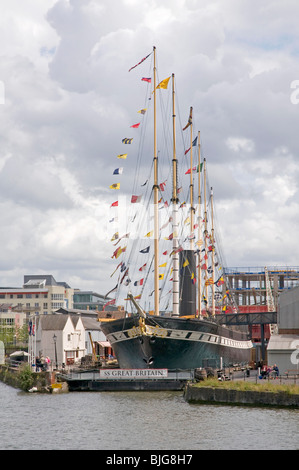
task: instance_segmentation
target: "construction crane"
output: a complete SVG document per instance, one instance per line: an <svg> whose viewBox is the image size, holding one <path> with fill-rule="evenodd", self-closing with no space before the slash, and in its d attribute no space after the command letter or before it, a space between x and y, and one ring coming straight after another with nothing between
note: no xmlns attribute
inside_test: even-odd
<svg viewBox="0 0 299 470"><path fill-rule="evenodd" d="M90 341L91 343L92 350L92 354L93 362L95 363L97 360L96 352L93 340L92 339L91 333L89 332L88 331Z"/></svg>

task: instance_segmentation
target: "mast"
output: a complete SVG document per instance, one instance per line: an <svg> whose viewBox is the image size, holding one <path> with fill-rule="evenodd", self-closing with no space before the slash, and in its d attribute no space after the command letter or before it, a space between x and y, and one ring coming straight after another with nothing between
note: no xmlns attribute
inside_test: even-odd
<svg viewBox="0 0 299 470"><path fill-rule="evenodd" d="M204 165L204 228L205 226L204 233L204 237L205 253L205 257L207 254L208 247L207 244L207 233L208 235L207 226L207 206L206 187L206 161L205 157L203 161ZM206 301L208 302L207 287L206 280L207 282L207 268L205 271L205 295ZM206 310L208 305L208 304L207 302L206 304Z"/></svg>
<svg viewBox="0 0 299 470"><path fill-rule="evenodd" d="M159 315L159 225L158 202L158 189L159 191L158 182L158 168L157 145L157 136L156 129L157 125L156 118L156 48L154 45L153 49L154 55L154 70L153 68L154 76L154 184L153 188L154 196L154 280L155 302L155 315Z"/></svg>
<svg viewBox="0 0 299 470"><path fill-rule="evenodd" d="M172 161L173 165L173 183L172 200L171 198L172 206L172 216L173 238L173 302L173 315L178 317L179 313L179 256L177 251L178 247L178 209L177 186L177 169L176 146L175 119L175 97L174 78L174 74L172 74L172 103L173 113L172 117L173 127L173 157Z"/></svg>
<svg viewBox="0 0 299 470"><path fill-rule="evenodd" d="M211 213L212 225L211 234L212 254L212 314L214 317L215 313L215 283L214 285L215 279L215 257L214 252L215 254L214 245L214 228L213 201L213 189L211 186Z"/></svg>
<svg viewBox="0 0 299 470"><path fill-rule="evenodd" d="M190 147L191 145L190 152L190 249L193 250L194 248L193 234L194 226L194 216L193 197L193 172L192 168L193 164L192 137L192 131L193 127L192 120L192 112L193 108L191 106L190 108L190 116L191 120L190 125Z"/></svg>
<svg viewBox="0 0 299 470"><path fill-rule="evenodd" d="M200 152L200 131L198 131L198 243L202 239L201 214L201 177L200 166L201 162L200 161L201 157ZM198 285L197 283L198 289L198 317L201 317L201 263L200 256L201 250L201 246L199 243L198 247Z"/></svg>

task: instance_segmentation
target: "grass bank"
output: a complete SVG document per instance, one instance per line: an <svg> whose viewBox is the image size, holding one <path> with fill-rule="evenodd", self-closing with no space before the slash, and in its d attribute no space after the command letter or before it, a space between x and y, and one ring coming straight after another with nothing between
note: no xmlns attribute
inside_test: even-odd
<svg viewBox="0 0 299 470"><path fill-rule="evenodd" d="M220 381L217 379L207 379L196 383L192 386L197 387L205 387L218 388L230 390L246 391L250 391L271 392L276 393L283 392L287 394L292 394L299 395L299 385L293 384L279 384L274 381L261 381L260 383L256 383L242 380L226 381Z"/></svg>

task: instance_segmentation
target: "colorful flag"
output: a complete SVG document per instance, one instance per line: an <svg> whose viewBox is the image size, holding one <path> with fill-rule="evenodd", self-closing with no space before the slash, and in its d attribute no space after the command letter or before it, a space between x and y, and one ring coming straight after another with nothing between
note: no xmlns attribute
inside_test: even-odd
<svg viewBox="0 0 299 470"><path fill-rule="evenodd" d="M133 195L131 198L131 203L139 203L142 197L141 195L139 196Z"/></svg>
<svg viewBox="0 0 299 470"><path fill-rule="evenodd" d="M205 282L205 286L208 286L213 284L213 279L212 278L208 278Z"/></svg>
<svg viewBox="0 0 299 470"><path fill-rule="evenodd" d="M171 77L169 77L163 80L157 85L156 89L167 89L168 83Z"/></svg>
<svg viewBox="0 0 299 470"><path fill-rule="evenodd" d="M116 202L112 203L110 207L117 207L118 205L118 201L114 201Z"/></svg>
<svg viewBox="0 0 299 470"><path fill-rule="evenodd" d="M158 266L161 267L166 267L167 266L167 262L164 263Z"/></svg>
<svg viewBox="0 0 299 470"><path fill-rule="evenodd" d="M190 112L187 125L183 128L183 131L187 129L192 123L192 112L193 108L191 107L190 107Z"/></svg>
<svg viewBox="0 0 299 470"><path fill-rule="evenodd" d="M164 191L166 185L166 181L159 184L159 186L161 191Z"/></svg>
<svg viewBox="0 0 299 470"><path fill-rule="evenodd" d="M122 143L127 144L131 144L131 143L133 139L134 138L124 138L123 140L122 138Z"/></svg>
<svg viewBox="0 0 299 470"><path fill-rule="evenodd" d="M143 115L146 113L147 109L148 108L144 108L140 110L137 112Z"/></svg>
<svg viewBox="0 0 299 470"><path fill-rule="evenodd" d="M114 170L113 175L119 175L123 173L123 168L118 168Z"/></svg>
<svg viewBox="0 0 299 470"><path fill-rule="evenodd" d="M113 241L119 238L119 232L117 232L112 236L111 241Z"/></svg>
<svg viewBox="0 0 299 470"><path fill-rule="evenodd" d="M185 267L189 265L189 261L187 260L183 263L182 267Z"/></svg>
<svg viewBox="0 0 299 470"><path fill-rule="evenodd" d="M129 72L133 69L139 65L149 57L152 53L152 52L146 56L143 58L142 58L140 62L139 62L135 65L129 69Z"/></svg>
<svg viewBox="0 0 299 470"><path fill-rule="evenodd" d="M185 174L190 174L191 172L191 167L190 170L189 168ZM192 169L192 171L196 171L197 169L197 168L195 165Z"/></svg>
<svg viewBox="0 0 299 470"><path fill-rule="evenodd" d="M219 287L219 286L224 284L224 280L222 275L215 283L218 287Z"/></svg>
<svg viewBox="0 0 299 470"><path fill-rule="evenodd" d="M145 236L146 237L151 237L153 235L153 231L148 232Z"/></svg>
<svg viewBox="0 0 299 470"><path fill-rule="evenodd" d="M104 305L103 306L103 310L105 310L105 307L109 305L114 305L116 301L117 300L113 299L109 301Z"/></svg>
<svg viewBox="0 0 299 470"><path fill-rule="evenodd" d="M151 246L149 246L145 248L141 250L140 249L140 253L146 254L144 253L149 253L150 247Z"/></svg>
<svg viewBox="0 0 299 470"><path fill-rule="evenodd" d="M197 142L197 136L192 143L192 147L195 146L196 146ZM185 155L190 151L191 147L188 147L190 148L185 151Z"/></svg>
<svg viewBox="0 0 299 470"><path fill-rule="evenodd" d="M140 279L142 280L136 281L134 282L134 286L142 286L143 284L144 279Z"/></svg>
<svg viewBox="0 0 299 470"><path fill-rule="evenodd" d="M151 78L144 77L143 76L141 80L146 82L151 83Z"/></svg>
<svg viewBox="0 0 299 470"><path fill-rule="evenodd" d="M127 154L120 154L116 156L118 157L116 158L125 159L127 158Z"/></svg>
<svg viewBox="0 0 299 470"><path fill-rule="evenodd" d="M144 265L139 268L139 271L144 271L147 265L147 263L144 264Z"/></svg>
<svg viewBox="0 0 299 470"><path fill-rule="evenodd" d="M114 189L120 189L120 183L117 183L110 185L109 188Z"/></svg>
<svg viewBox="0 0 299 470"><path fill-rule="evenodd" d="M164 278L164 274L159 274L159 280L162 280Z"/></svg>
<svg viewBox="0 0 299 470"><path fill-rule="evenodd" d="M138 128L140 124L141 123L136 123L138 124L135 124L129 127L134 128Z"/></svg>

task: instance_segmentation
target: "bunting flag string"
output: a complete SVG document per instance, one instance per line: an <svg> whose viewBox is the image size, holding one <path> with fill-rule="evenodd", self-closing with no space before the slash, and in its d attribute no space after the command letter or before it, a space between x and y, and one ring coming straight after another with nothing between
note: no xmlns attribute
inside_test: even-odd
<svg viewBox="0 0 299 470"><path fill-rule="evenodd" d="M109 294L117 290L118 286L118 283L114 288L109 291L104 297L106 299Z"/></svg>
<svg viewBox="0 0 299 470"><path fill-rule="evenodd" d="M116 299L113 299L109 301L104 305L103 306L103 311L105 310L106 306L110 305L114 305L116 301Z"/></svg>
<svg viewBox="0 0 299 470"><path fill-rule="evenodd" d="M136 65L132 66L129 70L129 72L133 69L135 68L145 61L152 53L152 52L146 56L139 61Z"/></svg>

